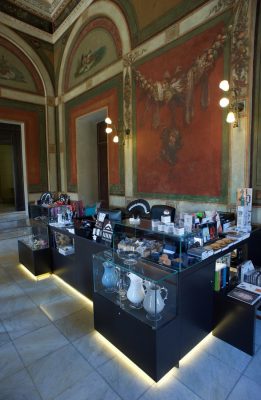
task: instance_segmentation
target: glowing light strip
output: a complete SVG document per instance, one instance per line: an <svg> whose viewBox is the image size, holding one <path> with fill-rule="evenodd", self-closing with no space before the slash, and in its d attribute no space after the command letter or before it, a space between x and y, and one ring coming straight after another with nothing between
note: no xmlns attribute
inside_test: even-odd
<svg viewBox="0 0 261 400"><path fill-rule="evenodd" d="M57 280L59 284L61 284L64 288L66 290L74 295L75 295L80 298L80 299L85 301L91 309L92 311L93 309L93 302L88 298L71 286L59 277L57 275L53 274L52 273L52 277L56 280Z"/></svg>
<svg viewBox="0 0 261 400"><path fill-rule="evenodd" d="M48 279L51 275L52 277L52 274L50 273L44 273L46 274L37 275L36 277L37 281Z"/></svg>
<svg viewBox="0 0 261 400"><path fill-rule="evenodd" d="M152 385L156 385L158 387L162 387L169 384L171 380L175 377L175 366L169 371L157 382L156 382L131 360L125 355L107 339L95 330L95 339L99 342L107 347L108 351L119 357L122 363L124 363L126 368L127 368L137 375L141 379L148 384ZM201 347L207 345L210 340L212 333L210 333L196 346L179 361L179 363L186 364L191 363L197 357L200 350L202 350ZM93 302L85 296L79 292L55 274L43 274L43 276L48 275L46 278L51 275L66 290L70 293L70 292L86 302L93 311ZM19 263L19 267L23 269L29 276L35 280L39 279L33 275L24 265L20 264ZM50 314L49 316L45 309L44 311L52 321L52 317ZM41 279L45 279L44 277Z"/></svg>
<svg viewBox="0 0 261 400"><path fill-rule="evenodd" d="M26 266L20 263L18 265L20 269L27 274L29 278L35 280L33 281L43 280L49 278L51 275L51 273L46 273L39 275L35 276L32 272L27 269Z"/></svg>
<svg viewBox="0 0 261 400"><path fill-rule="evenodd" d="M37 280L35 275L30 272L23 264L19 263L18 265L21 270L27 275L28 275L29 278L35 281Z"/></svg>
<svg viewBox="0 0 261 400"><path fill-rule="evenodd" d="M116 355L120 358L121 362L123 362L127 368L133 371L136 375L143 380L148 384L155 384L155 381L150 377L139 367L132 361L126 356L116 347L102 335L96 331L95 332L95 339L103 345L105 345L108 349L108 350Z"/></svg>

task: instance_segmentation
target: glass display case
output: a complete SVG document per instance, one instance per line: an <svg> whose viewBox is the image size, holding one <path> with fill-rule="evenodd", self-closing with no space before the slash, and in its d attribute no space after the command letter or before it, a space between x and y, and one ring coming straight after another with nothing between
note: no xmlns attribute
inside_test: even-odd
<svg viewBox="0 0 261 400"><path fill-rule="evenodd" d="M49 240L48 229L47 225L43 224L36 220L31 219L33 220L30 220L30 226L29 230L30 234L29 235L22 238L19 240L22 242L26 245L33 251L49 248Z"/></svg>
<svg viewBox="0 0 261 400"><path fill-rule="evenodd" d="M30 204L29 207L29 215L31 219L34 219L39 220L47 224L50 223L61 223L71 222L72 218L72 213L69 205L42 205Z"/></svg>
<svg viewBox="0 0 261 400"><path fill-rule="evenodd" d="M53 234L54 246L58 251L61 254L65 256L73 255L75 252L75 239L73 233L72 235L65 233L63 233L67 230L64 229L63 232L58 231L58 230L53 231Z"/></svg>
<svg viewBox="0 0 261 400"><path fill-rule="evenodd" d="M138 256L145 260L168 268L174 271L180 271L193 265L198 262L198 258L188 254L188 249L195 245L193 233L186 233L176 234L173 223L166 224L152 220L140 220L139 224L133 224L126 221L120 223L116 223L114 227L113 242L113 248L120 258L123 257L128 258L130 263L132 258Z"/></svg>
<svg viewBox="0 0 261 400"><path fill-rule="evenodd" d="M125 251L120 254L111 250L107 250L93 255L93 266L94 292L111 302L117 305L128 314L132 316L155 329L167 323L175 318L177 311L177 271L172 271L163 265L158 265L148 260L143 259L138 252Z"/></svg>
<svg viewBox="0 0 261 400"><path fill-rule="evenodd" d="M30 220L30 234L18 240L18 244L19 262L25 266L29 271L35 275L39 275L51 272L51 257L49 243L48 226L36 220Z"/></svg>

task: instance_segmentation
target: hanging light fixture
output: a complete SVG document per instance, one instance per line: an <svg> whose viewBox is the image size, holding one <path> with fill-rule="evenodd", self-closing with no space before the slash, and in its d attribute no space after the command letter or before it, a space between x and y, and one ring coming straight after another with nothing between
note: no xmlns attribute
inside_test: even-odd
<svg viewBox="0 0 261 400"><path fill-rule="evenodd" d="M125 137L130 135L130 130L131 129L127 128L120 130L115 127L110 117L106 117L105 122L107 125L106 129L105 127L105 132L108 134L112 133L114 130L116 133L113 137L113 142L115 143L119 143L120 141L121 136L122 138L122 143L124 146L125 142Z"/></svg>
<svg viewBox="0 0 261 400"><path fill-rule="evenodd" d="M238 90L235 88L230 88L229 82L226 80L222 80L219 85L219 87L222 91L227 92L226 96L222 97L219 102L220 107L224 108L228 107L228 112L226 118L226 122L232 124L234 128L239 126L239 122L240 112L243 111L244 107L244 103L240 102L238 102Z"/></svg>

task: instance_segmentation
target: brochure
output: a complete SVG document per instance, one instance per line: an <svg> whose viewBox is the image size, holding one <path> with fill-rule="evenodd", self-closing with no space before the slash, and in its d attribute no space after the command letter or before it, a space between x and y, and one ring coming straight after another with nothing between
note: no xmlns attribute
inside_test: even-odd
<svg viewBox="0 0 261 400"><path fill-rule="evenodd" d="M228 296L234 298L250 305L252 305L256 303L257 301L261 299L261 295L256 293L254 293L244 289L236 287L231 291L228 294Z"/></svg>

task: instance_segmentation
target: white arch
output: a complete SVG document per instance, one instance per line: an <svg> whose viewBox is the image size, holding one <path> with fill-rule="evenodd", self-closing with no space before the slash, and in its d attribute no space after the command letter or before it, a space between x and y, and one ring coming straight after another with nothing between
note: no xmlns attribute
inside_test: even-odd
<svg viewBox="0 0 261 400"><path fill-rule="evenodd" d="M131 51L131 44L129 32L127 23L123 14L119 8L113 3L109 0L99 0L87 8L87 12L83 13L77 22L72 30L65 47L61 63L58 85L58 96L63 95L64 80L66 69L66 62L70 53L71 46L73 41L78 33L86 22L96 16L106 16L112 20L118 29L119 34L121 39L122 47L122 51L123 55Z"/></svg>
<svg viewBox="0 0 261 400"><path fill-rule="evenodd" d="M0 23L0 35L12 43L22 51L33 64L36 69L43 84L45 95L52 97L54 96L54 89L48 72L46 68L40 58L34 50L23 39L9 28Z"/></svg>

